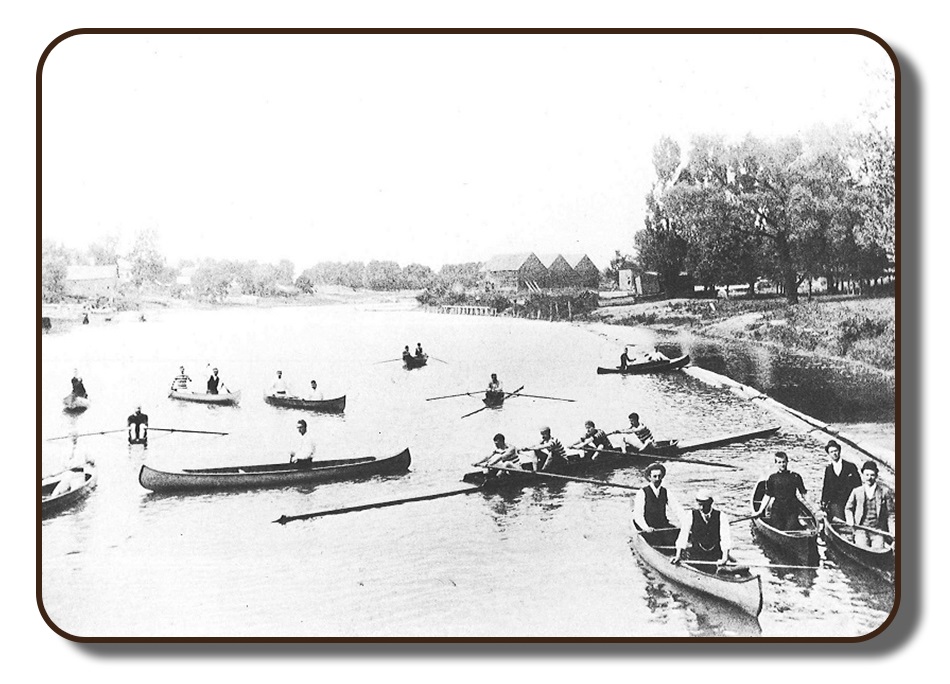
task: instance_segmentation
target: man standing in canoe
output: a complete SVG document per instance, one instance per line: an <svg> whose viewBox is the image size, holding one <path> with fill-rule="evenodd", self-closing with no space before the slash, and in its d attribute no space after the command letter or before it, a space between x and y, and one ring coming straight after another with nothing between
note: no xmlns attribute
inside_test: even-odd
<svg viewBox="0 0 950 684"><path fill-rule="evenodd" d="M311 464L316 453L316 444L308 430L307 422L301 418L297 423L297 427L299 435L298 443L294 449L290 452L290 462L305 465Z"/></svg>
<svg viewBox="0 0 950 684"><path fill-rule="evenodd" d="M629 427L616 430L608 434L621 434L624 445L624 450L628 453L637 453L654 444L654 438L649 428L645 425L639 422L639 415L634 412L629 414L628 418L630 422Z"/></svg>
<svg viewBox="0 0 950 684"><path fill-rule="evenodd" d="M288 392L287 382L283 380L281 369L276 371L277 376L270 389L269 392L271 396L286 396Z"/></svg>
<svg viewBox="0 0 950 684"><path fill-rule="evenodd" d="M192 380L185 372L185 367L181 365L179 375L174 378L172 384L172 390L188 390L188 383Z"/></svg>
<svg viewBox="0 0 950 684"><path fill-rule="evenodd" d="M687 560L715 562L719 566L725 565L729 560L729 554L732 544L729 519L726 514L714 508L712 495L707 489L701 489L696 495L697 508L693 509L689 518L689 524L684 524L676 541L676 551L671 563L676 564L682 560L685 552Z"/></svg>
<svg viewBox="0 0 950 684"><path fill-rule="evenodd" d="M595 423L591 420L585 421L585 433L580 440L571 445L571 448L583 447L584 458L596 458L599 452L604 449L612 451L614 447L603 430L596 428Z"/></svg>
<svg viewBox="0 0 950 684"><path fill-rule="evenodd" d="M634 500L633 511L634 520L640 529L646 532L654 532L658 530L666 530L669 543L672 543L677 530L671 529L685 524L685 512L673 495L662 484L666 474L666 467L660 463L652 463L647 468L645 473L648 484L636 492Z"/></svg>
<svg viewBox="0 0 950 684"><path fill-rule="evenodd" d="M862 483L861 477L855 464L841 458L841 447L835 440L830 440L825 448L830 463L825 467L820 506L831 519L845 520L845 506L852 491Z"/></svg>
<svg viewBox="0 0 950 684"><path fill-rule="evenodd" d="M882 483L878 482L878 465L870 460L864 463L861 468L862 485L855 488L850 495L845 507L846 522L850 525L878 529L885 533L890 539L894 539L895 531L894 517L895 507L893 493ZM854 544L877 550L886 549L887 543L884 536L871 531L854 527Z"/></svg>
<svg viewBox="0 0 950 684"><path fill-rule="evenodd" d="M563 446L558 439L552 438L550 428L546 426L540 429L541 437L541 442L535 445L519 450L519 453L525 451L529 451L533 452L539 465L536 469L547 472L558 472L564 469L567 464L566 453Z"/></svg>
<svg viewBox="0 0 950 684"><path fill-rule="evenodd" d="M148 416L141 411L141 406L137 406L135 412L128 417L127 421L129 442L143 443L147 441L148 423Z"/></svg>
<svg viewBox="0 0 950 684"><path fill-rule="evenodd" d="M771 503L771 508L768 518L768 524L780 530L794 530L801 529L799 518L800 509L798 495L804 496L807 492L800 474L788 470L788 458L785 452L776 452L774 460L776 471L769 476L766 482L766 490L760 507L756 514L759 518L766 511Z"/></svg>
<svg viewBox="0 0 950 684"><path fill-rule="evenodd" d="M217 395L219 392L219 387L224 389L223 383L219 377L217 368L213 368L212 373L207 382L207 394Z"/></svg>
<svg viewBox="0 0 950 684"><path fill-rule="evenodd" d="M317 386L317 382L314 380L310 380L310 387L306 394L303 398L310 401L321 401L325 398L322 392L318 390Z"/></svg>
<svg viewBox="0 0 950 684"><path fill-rule="evenodd" d="M620 357L620 367L619 365L620 370L625 370L629 364L629 359L627 347L625 347Z"/></svg>

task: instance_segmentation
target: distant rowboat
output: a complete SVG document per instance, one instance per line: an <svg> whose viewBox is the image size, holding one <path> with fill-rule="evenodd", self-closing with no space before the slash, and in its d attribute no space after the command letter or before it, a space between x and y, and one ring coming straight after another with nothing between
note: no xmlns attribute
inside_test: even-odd
<svg viewBox="0 0 950 684"><path fill-rule="evenodd" d="M609 368L597 367L597 374L646 374L666 372L682 368L690 362L690 355L683 355L683 356L671 359L664 359L631 364L627 365L624 369L618 367L614 368Z"/></svg>
<svg viewBox="0 0 950 684"><path fill-rule="evenodd" d="M413 369L422 367L427 364L428 355L424 354L421 356L403 356L404 365L406 369Z"/></svg>
<svg viewBox="0 0 950 684"><path fill-rule="evenodd" d="M264 398L265 402L274 406L319 412L336 413L343 413L346 403L346 395L331 399L319 400L310 400L299 397L288 395L277 395L267 394Z"/></svg>
<svg viewBox="0 0 950 684"><path fill-rule="evenodd" d="M44 518L67 508L86 496L96 483L97 475L95 467L91 463L87 463L82 466L69 469L51 477L44 479L41 484L42 514ZM68 478L69 483L65 488L60 486L63 481ZM58 487L60 491L56 492Z"/></svg>
<svg viewBox="0 0 950 684"><path fill-rule="evenodd" d="M212 394L204 392L195 392L188 390L172 389L169 393L169 397L177 400L220 405L235 405L240 401L241 391Z"/></svg>

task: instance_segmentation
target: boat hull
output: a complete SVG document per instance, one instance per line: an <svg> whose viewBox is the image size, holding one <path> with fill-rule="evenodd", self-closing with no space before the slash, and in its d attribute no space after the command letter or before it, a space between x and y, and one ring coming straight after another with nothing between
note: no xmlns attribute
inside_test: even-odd
<svg viewBox="0 0 950 684"><path fill-rule="evenodd" d="M806 565L817 565L818 555L818 546L817 542L819 530L818 522L814 514L799 500L799 521L802 526L801 530L785 531L772 526L764 518L752 518L752 524L757 536L777 551ZM750 505L750 513L755 513L758 509L765 494L766 481L760 481L753 490Z"/></svg>
<svg viewBox="0 0 950 684"><path fill-rule="evenodd" d="M61 494L53 496L52 492L59 483L61 478L65 473L46 479L42 484L41 490L42 514L44 518L58 513L72 506L87 496L96 483L97 475L95 468L88 463L84 467L69 469L73 472L83 474L84 480L81 485Z"/></svg>
<svg viewBox="0 0 950 684"><path fill-rule="evenodd" d="M661 373L679 369L684 367L690 363L690 355L685 355L672 359L646 362L628 365L624 370L618 367L614 368L609 368L597 367L597 374L617 374L628 375Z"/></svg>
<svg viewBox="0 0 950 684"><path fill-rule="evenodd" d="M157 492L205 492L221 490L263 488L308 485L405 472L411 463L410 451L406 449L391 457L379 459L373 457L319 461L306 465L287 463L224 468L190 469L173 472L160 471L144 465L140 468L139 481L142 487Z"/></svg>
<svg viewBox="0 0 950 684"><path fill-rule="evenodd" d="M407 369L414 369L422 367L426 365L428 357L426 354L421 357L406 357L403 359L404 363L404 367Z"/></svg>
<svg viewBox="0 0 950 684"><path fill-rule="evenodd" d="M643 561L666 579L733 605L755 618L760 614L763 604L761 576L750 573L747 569L740 573L710 573L685 563L674 565L670 562L673 553L673 549L658 549L651 545L649 533L640 534L640 530L634 523L635 533L631 543L633 550Z"/></svg>
<svg viewBox="0 0 950 684"><path fill-rule="evenodd" d="M825 517L824 522L824 532L826 544L838 555L843 557L855 564L871 570L892 580L895 570L895 558L893 545L886 549L878 551L857 545L848 539Z"/></svg>
<svg viewBox="0 0 950 684"><path fill-rule="evenodd" d="M279 407L317 412L332 413L344 413L346 402L346 395L337 398L322 400L309 400L291 396L265 395L264 399L266 403Z"/></svg>
<svg viewBox="0 0 950 684"><path fill-rule="evenodd" d="M63 402L64 406L63 411L70 413L79 413L83 412L89 408L90 404L88 397L82 397L70 394L63 398Z"/></svg>
<svg viewBox="0 0 950 684"><path fill-rule="evenodd" d="M503 406L506 396L505 392L486 392L484 397L482 400L487 408L498 408Z"/></svg>
<svg viewBox="0 0 950 684"><path fill-rule="evenodd" d="M175 400L218 405L235 405L239 403L241 395L240 390L231 393L215 394L201 393L174 389L169 392L169 397Z"/></svg>

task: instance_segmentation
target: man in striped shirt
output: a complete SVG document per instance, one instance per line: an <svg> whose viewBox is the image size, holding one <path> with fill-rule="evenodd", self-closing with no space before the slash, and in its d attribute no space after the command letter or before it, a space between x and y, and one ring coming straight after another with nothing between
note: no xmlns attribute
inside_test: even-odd
<svg viewBox="0 0 950 684"><path fill-rule="evenodd" d="M567 464L566 453L564 448L560 441L552 437L550 428L546 426L541 428L541 442L533 446L528 447L518 451L533 451L537 457L539 466L538 470L550 472L557 472L563 469Z"/></svg>

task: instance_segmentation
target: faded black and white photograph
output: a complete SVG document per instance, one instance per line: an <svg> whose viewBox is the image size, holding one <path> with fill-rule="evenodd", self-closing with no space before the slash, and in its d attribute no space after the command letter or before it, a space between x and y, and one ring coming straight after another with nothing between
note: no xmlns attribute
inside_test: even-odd
<svg viewBox="0 0 950 684"><path fill-rule="evenodd" d="M200 33L75 31L51 43L39 67L39 283L40 398L37 500L39 610L51 628L69 639L697 639L719 638L856 640L887 629L900 595L898 408L898 62L888 44L865 31L678 33Z"/></svg>

